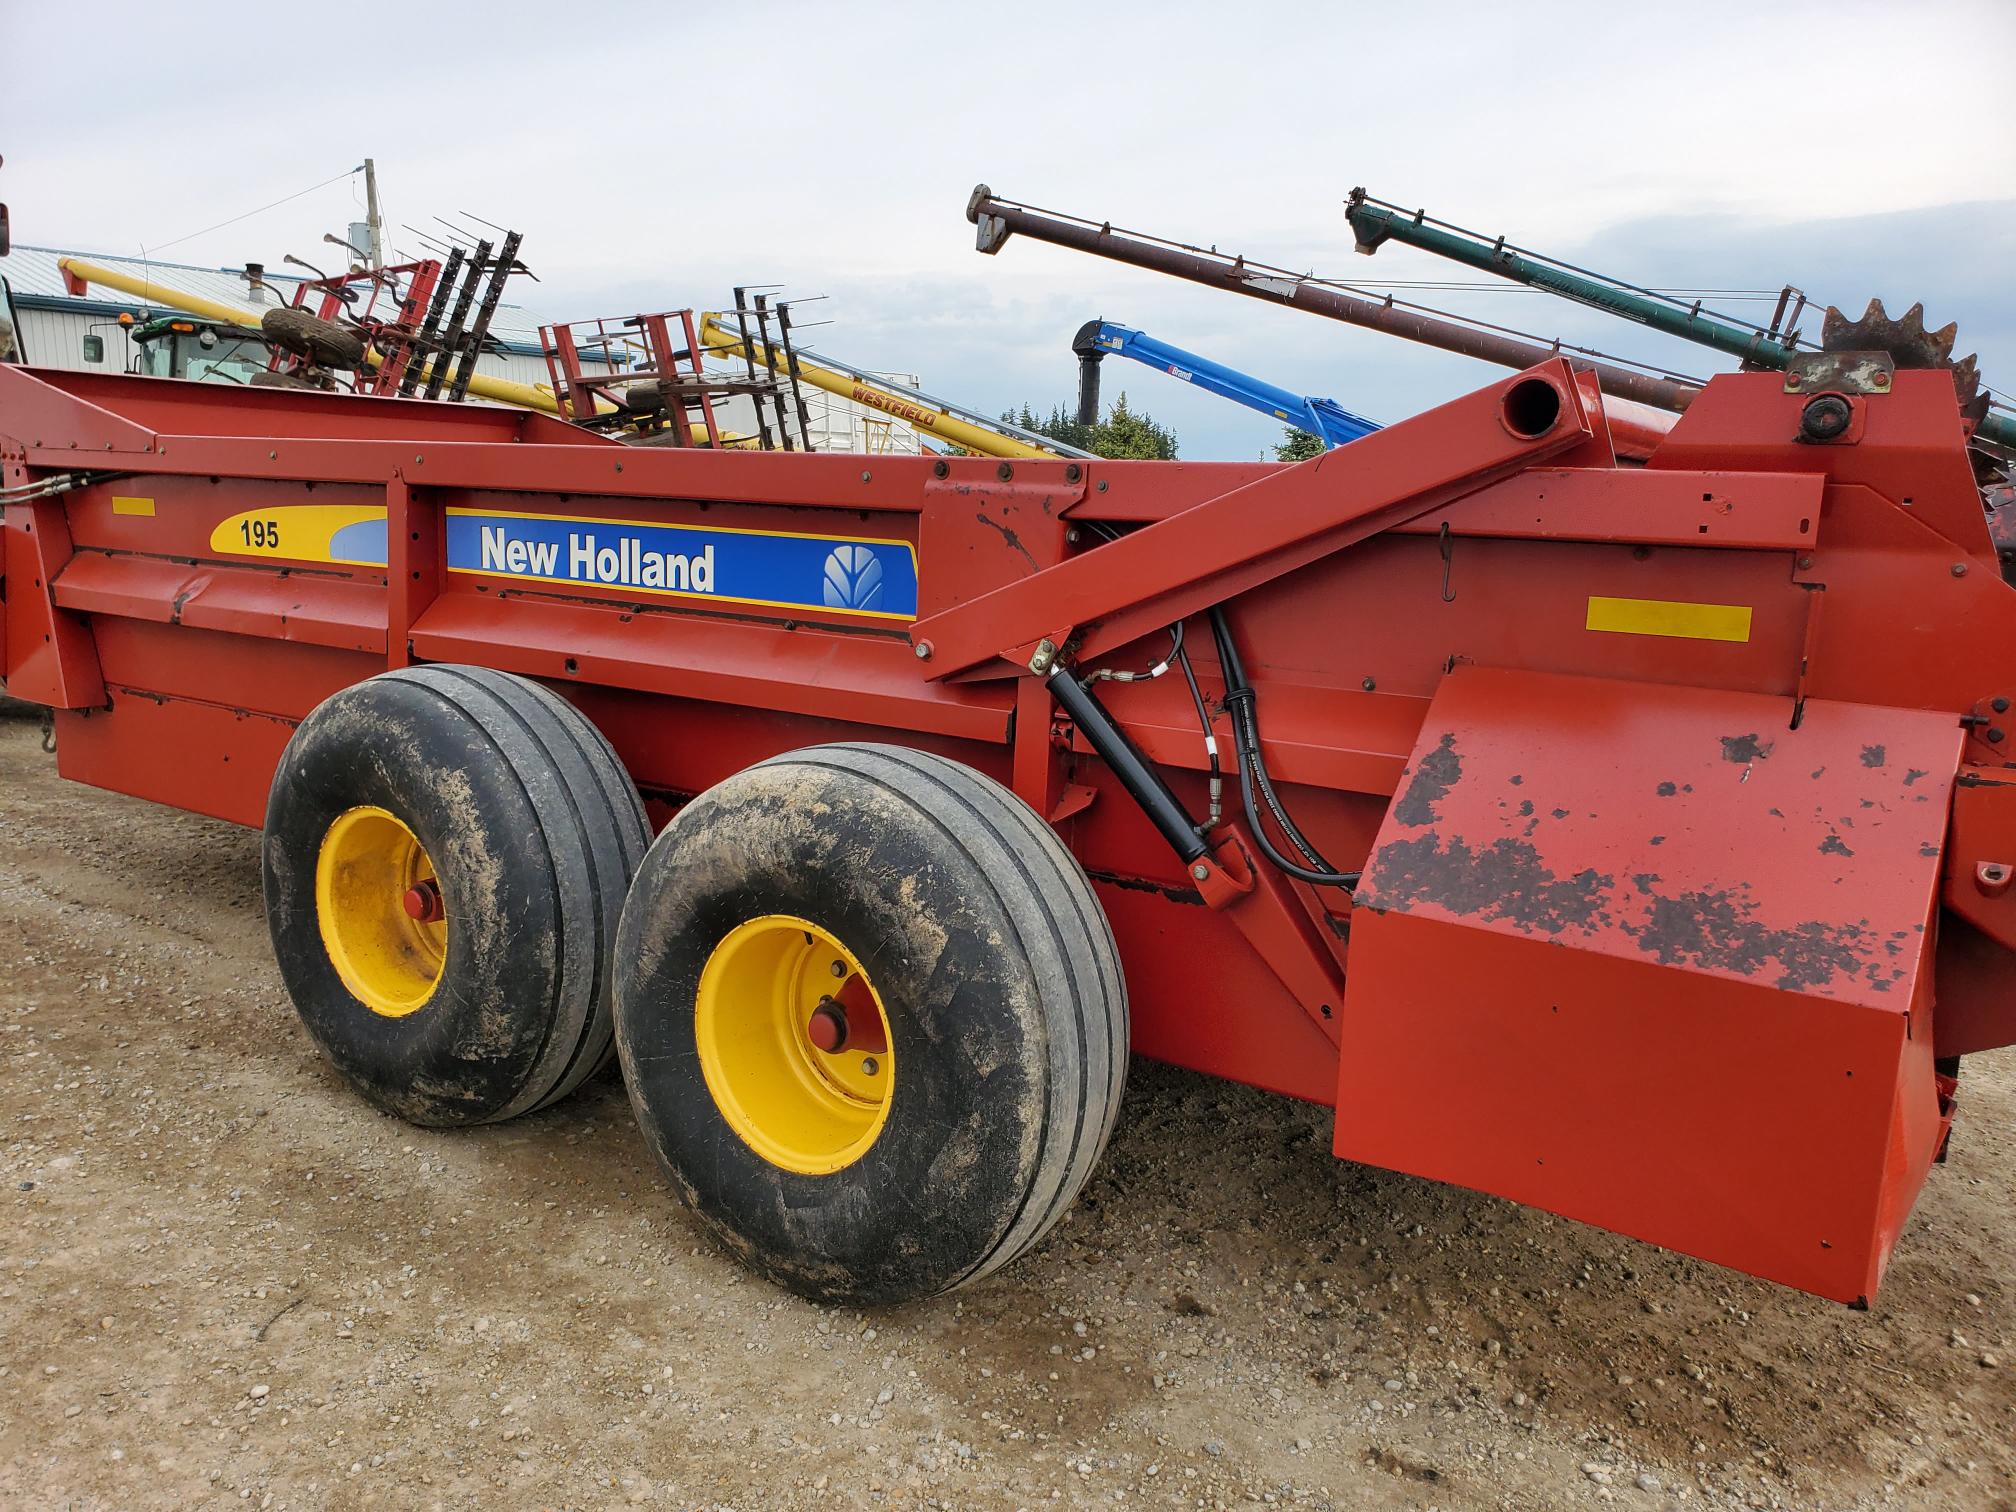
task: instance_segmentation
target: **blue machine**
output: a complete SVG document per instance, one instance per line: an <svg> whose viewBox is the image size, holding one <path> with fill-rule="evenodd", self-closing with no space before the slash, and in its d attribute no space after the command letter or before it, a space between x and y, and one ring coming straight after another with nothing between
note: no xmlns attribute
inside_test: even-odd
<svg viewBox="0 0 2016 1512"><path fill-rule="evenodd" d="M1346 410L1330 399L1301 396L1124 326L1096 320L1087 322L1074 337L1073 348L1080 358L1079 423L1092 424L1098 422L1100 365L1107 354L1127 357L1316 435L1333 449L1382 428L1376 423Z"/></svg>

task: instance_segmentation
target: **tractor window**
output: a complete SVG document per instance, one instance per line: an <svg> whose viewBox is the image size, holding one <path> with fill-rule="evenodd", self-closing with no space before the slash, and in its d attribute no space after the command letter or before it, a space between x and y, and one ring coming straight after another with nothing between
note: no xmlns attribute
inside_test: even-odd
<svg viewBox="0 0 2016 1512"><path fill-rule="evenodd" d="M175 339L178 368L176 375L190 380L249 384L254 374L266 370L267 348L258 339L220 336L217 332L206 330L192 336L179 334Z"/></svg>

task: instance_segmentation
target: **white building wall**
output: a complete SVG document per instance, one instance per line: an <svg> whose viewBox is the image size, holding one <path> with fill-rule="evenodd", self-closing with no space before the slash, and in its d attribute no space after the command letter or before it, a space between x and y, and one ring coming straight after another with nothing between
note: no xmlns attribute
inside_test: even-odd
<svg viewBox="0 0 2016 1512"><path fill-rule="evenodd" d="M16 307L19 326L17 337L27 363L61 370L120 373L130 370L135 352L126 329L109 317L75 312ZM103 337L103 361L94 364L85 359L83 338L89 333Z"/></svg>

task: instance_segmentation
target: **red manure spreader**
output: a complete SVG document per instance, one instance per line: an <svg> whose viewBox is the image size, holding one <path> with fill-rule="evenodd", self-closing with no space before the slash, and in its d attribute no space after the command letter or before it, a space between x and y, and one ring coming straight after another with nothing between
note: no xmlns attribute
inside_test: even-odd
<svg viewBox="0 0 2016 1512"><path fill-rule="evenodd" d="M1620 461L1595 377L1557 357L1298 465L816 455L627 446L539 414L403 399L0 368L6 692L50 708L64 776L263 830L264 896L281 976L310 1034L348 1084L419 1125L476 1125L553 1104L616 1057L652 1155L696 1211L754 1269L810 1296L867 1303L929 1295L983 1277L1037 1243L1087 1180L1112 1129L1131 1052L1333 1107L1336 1155L1488 1191L1852 1304L1872 1298L1915 1196L1950 1136L1964 1055L2016 1041L2016 600L1993 543L1953 372L1870 351L1813 352L1790 369L1710 378L1640 466Z"/></svg>

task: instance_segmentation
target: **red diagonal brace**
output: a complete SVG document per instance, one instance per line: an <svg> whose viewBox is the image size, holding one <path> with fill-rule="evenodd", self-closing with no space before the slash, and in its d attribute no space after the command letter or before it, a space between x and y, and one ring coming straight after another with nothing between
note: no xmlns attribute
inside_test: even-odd
<svg viewBox="0 0 2016 1512"><path fill-rule="evenodd" d="M1583 398L1567 360L1555 360L1193 507L916 624L912 639L931 642L930 676L947 678L1002 656L1021 666L1036 640L1076 632L1078 658L1089 659L1588 440L1594 434Z"/></svg>

